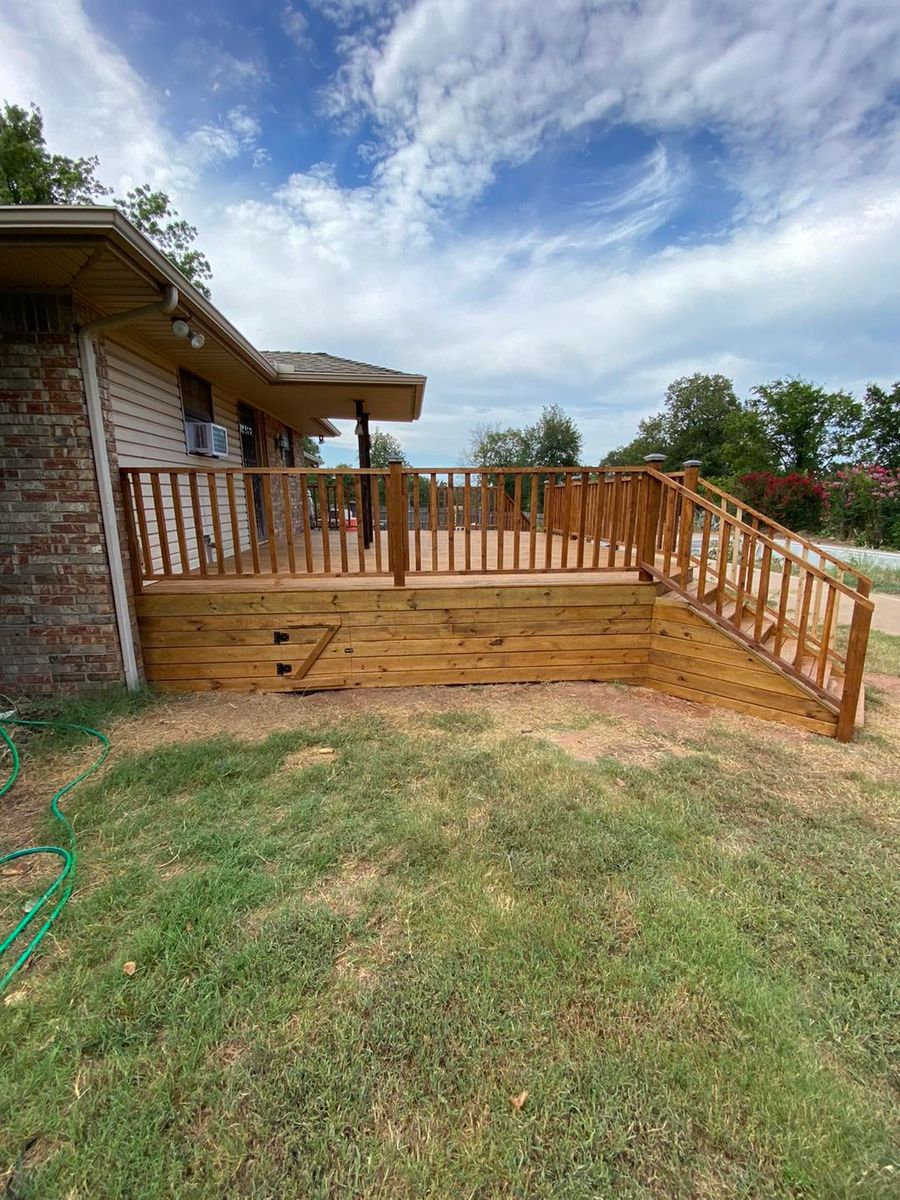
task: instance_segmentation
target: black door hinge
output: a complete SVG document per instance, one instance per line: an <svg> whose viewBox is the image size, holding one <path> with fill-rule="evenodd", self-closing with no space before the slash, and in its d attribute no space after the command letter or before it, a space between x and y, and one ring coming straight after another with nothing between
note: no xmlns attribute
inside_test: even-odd
<svg viewBox="0 0 900 1200"><path fill-rule="evenodd" d="M287 663L280 662L276 664L276 672L278 676L282 676L290 674L292 671L292 665Z"/></svg>
<svg viewBox="0 0 900 1200"><path fill-rule="evenodd" d="M290 640L290 635L285 632L277 630L273 632L273 643L277 645L285 643Z"/></svg>

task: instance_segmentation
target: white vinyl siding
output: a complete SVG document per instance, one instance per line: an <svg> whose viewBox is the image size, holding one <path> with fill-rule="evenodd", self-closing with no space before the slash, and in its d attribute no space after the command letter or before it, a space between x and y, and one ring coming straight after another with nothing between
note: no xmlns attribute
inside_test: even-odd
<svg viewBox="0 0 900 1200"><path fill-rule="evenodd" d="M112 422L119 466L125 468L194 468L214 470L219 466L241 466L236 399L213 388L214 421L228 430L229 454L225 459L209 459L186 452L184 423L177 371L150 359L121 344L107 342L106 351ZM160 479L165 524L169 532L168 542L174 571L182 571L170 479L164 474ZM183 522L186 534L188 570L196 569L200 560L189 489L183 476L180 488ZM150 476L143 476L142 491L154 571L163 569ZM222 532L222 551L226 558L234 552L225 480L218 479L216 491ZM215 539L208 479L199 478L201 523L200 542L205 535ZM242 481L238 478L236 485L240 540L247 544L247 512Z"/></svg>

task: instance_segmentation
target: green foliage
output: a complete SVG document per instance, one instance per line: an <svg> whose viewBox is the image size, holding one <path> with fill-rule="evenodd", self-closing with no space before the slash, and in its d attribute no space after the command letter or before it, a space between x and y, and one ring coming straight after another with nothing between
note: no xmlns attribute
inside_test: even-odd
<svg viewBox="0 0 900 1200"><path fill-rule="evenodd" d="M300 439L300 444L303 455L307 458L314 459L317 463L321 463L321 454L319 446L315 439L308 435L303 435Z"/></svg>
<svg viewBox="0 0 900 1200"><path fill-rule="evenodd" d="M888 391L875 384L869 384L863 397L863 418L861 434L863 456L866 461L894 470L900 469L900 380Z"/></svg>
<svg viewBox="0 0 900 1200"><path fill-rule="evenodd" d="M115 200L116 206L144 235L148 237L197 289L209 298L210 292L205 281L211 279L212 274L209 262L204 254L193 246L198 231L172 208L168 195L162 191L152 191L148 185L142 185Z"/></svg>
<svg viewBox="0 0 900 1200"><path fill-rule="evenodd" d="M848 393L842 391L826 392L824 388L799 378L787 378L754 387L750 407L761 418L782 470L789 472L819 473L850 453L859 434L863 407Z"/></svg>
<svg viewBox="0 0 900 1200"><path fill-rule="evenodd" d="M374 430L371 435L371 467L386 470L392 460L399 460L406 466L410 465L406 458L399 440L392 434L379 430Z"/></svg>
<svg viewBox="0 0 900 1200"><path fill-rule="evenodd" d="M632 442L613 451L604 460L604 465L639 465L650 452L666 454L670 470L679 468L686 459L700 458L704 475L710 478L725 478L747 471L764 469L771 465L774 457L760 419L737 400L732 381L723 376L696 373L675 381L668 386L664 411L640 422L638 435Z"/></svg>
<svg viewBox="0 0 900 1200"><path fill-rule="evenodd" d="M0 205L81 205L95 203L110 192L94 176L99 162L96 157L73 159L49 153L46 149L41 111L32 103L29 110L5 102L0 117Z"/></svg>
<svg viewBox="0 0 900 1200"><path fill-rule="evenodd" d="M543 407L540 417L533 425L522 428L477 425L473 431L469 442L467 464L495 468L520 466L575 466L579 464L582 448L582 438L576 423L556 404Z"/></svg>
<svg viewBox="0 0 900 1200"><path fill-rule="evenodd" d="M198 231L174 211L167 194L142 184L123 197L106 200L112 192L95 178L98 162L97 156L75 159L49 153L46 148L41 111L32 103L29 110L5 102L0 118L0 204L88 205L103 202L112 203L146 236L155 243L168 260L204 295L210 295L206 282L211 278L211 268L205 255L193 246Z"/></svg>
<svg viewBox="0 0 900 1200"><path fill-rule="evenodd" d="M874 546L900 546L900 470L893 470L877 465L858 464L839 469L827 484L830 500L828 532L839 538Z"/></svg>

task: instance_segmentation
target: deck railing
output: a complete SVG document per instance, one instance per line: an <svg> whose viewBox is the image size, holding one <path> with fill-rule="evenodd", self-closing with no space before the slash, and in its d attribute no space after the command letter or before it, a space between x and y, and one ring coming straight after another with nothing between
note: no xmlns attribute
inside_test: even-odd
<svg viewBox="0 0 900 1200"><path fill-rule="evenodd" d="M334 471L266 468L126 468L120 472L136 587L183 577L280 575L305 576L359 575L390 576L399 584L409 575L438 574L538 573L635 568L639 472L618 469L598 475L579 468L506 468L412 469L394 463L389 470L374 469Z"/></svg>
<svg viewBox="0 0 900 1200"><path fill-rule="evenodd" d="M705 483L702 496L696 474L686 473L684 484L653 470L644 475L647 538L641 564L648 574L664 582L707 613L721 627L741 639L788 674L815 690L826 702L838 707L838 736L851 734L861 687L865 653L873 606L869 597L870 581L846 564L811 545L799 546L797 537L755 512L752 525L731 511L733 498L724 493L708 499L717 489ZM846 651L838 647L838 623L851 626Z"/></svg>

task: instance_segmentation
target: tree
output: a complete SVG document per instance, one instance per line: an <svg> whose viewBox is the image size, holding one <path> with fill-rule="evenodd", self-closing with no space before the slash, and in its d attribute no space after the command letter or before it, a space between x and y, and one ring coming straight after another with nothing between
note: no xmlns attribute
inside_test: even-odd
<svg viewBox="0 0 900 1200"><path fill-rule="evenodd" d="M520 466L574 466L579 464L582 446L581 434L574 422L557 404L543 407L540 417L533 425L522 428L476 425L469 438L467 462L473 465L498 468Z"/></svg>
<svg viewBox="0 0 900 1200"><path fill-rule="evenodd" d="M152 191L148 185L142 185L115 200L115 205L140 231L146 235L198 290L209 298L210 292L205 282L213 277L207 257L191 244L197 239L197 229L181 218L171 205L168 195L162 191Z"/></svg>
<svg viewBox="0 0 900 1200"><path fill-rule="evenodd" d="M371 436L371 450L370 455L372 467L383 470L387 469L391 460L400 460L405 467L410 465L406 459L401 445L397 438L391 434L377 429Z"/></svg>
<svg viewBox="0 0 900 1200"><path fill-rule="evenodd" d="M862 418L862 405L845 391L827 392L815 383L797 378L786 378L752 388L751 409L759 415L774 449L778 464L783 471L816 475L851 453L859 435Z"/></svg>
<svg viewBox="0 0 900 1200"><path fill-rule="evenodd" d="M895 470L900 469L900 382L895 382L890 392L875 384L869 384L863 397L863 417L861 435L861 449L865 458L869 463Z"/></svg>
<svg viewBox="0 0 900 1200"><path fill-rule="evenodd" d="M557 405L544 406L537 422L523 432L530 461L524 465L542 466L579 466L582 452L582 436L573 420Z"/></svg>
<svg viewBox="0 0 900 1200"><path fill-rule="evenodd" d="M29 110L5 103L0 119L0 205L36 204L54 205L95 203L98 197L109 195L109 191L95 177L98 161L97 157L72 159L46 151L41 111L33 104Z"/></svg>
<svg viewBox="0 0 900 1200"><path fill-rule="evenodd" d="M470 435L466 459L462 465L473 465L485 467L520 466L528 465L529 450L523 430L484 424L479 424L474 427Z"/></svg>
<svg viewBox="0 0 900 1200"><path fill-rule="evenodd" d="M29 110L5 102L0 117L0 204L10 205L27 204L96 204L112 194L95 176L98 165L97 157L73 159L49 153L46 148L41 110L32 104ZM198 231L178 215L165 192L151 190L148 185L141 185L123 197L111 201L137 228L156 244L169 261L206 296L210 294L205 282L211 278L210 265L204 254L192 246Z"/></svg>
<svg viewBox="0 0 900 1200"><path fill-rule="evenodd" d="M639 465L648 453L664 453L671 469L676 469L687 459L697 458L702 462L704 475L713 478L729 477L739 472L764 469L772 465L773 455L760 419L741 404L735 393L732 381L719 374L696 374L673 381L668 387L663 411L640 422L638 436L630 443L611 452L604 460L604 465Z"/></svg>

